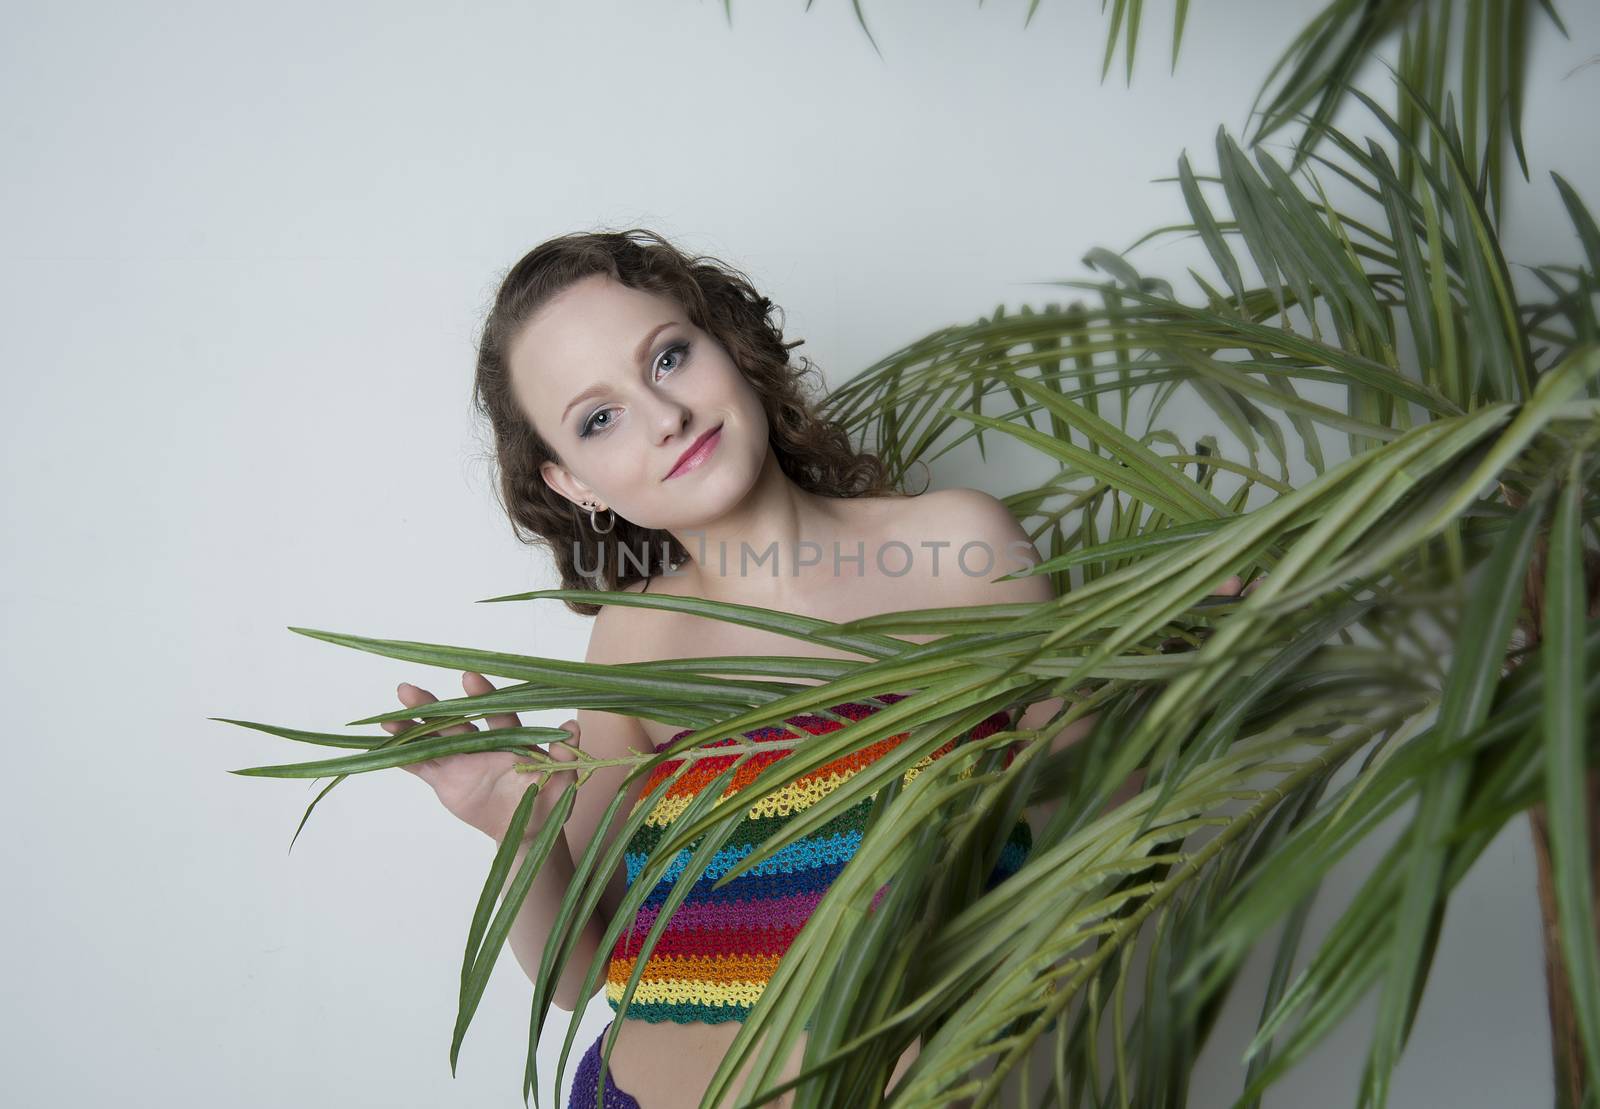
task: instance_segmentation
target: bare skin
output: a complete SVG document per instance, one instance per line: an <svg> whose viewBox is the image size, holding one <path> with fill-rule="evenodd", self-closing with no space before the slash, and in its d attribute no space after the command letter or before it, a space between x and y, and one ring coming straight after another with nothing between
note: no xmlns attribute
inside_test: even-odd
<svg viewBox="0 0 1600 1109"><path fill-rule="evenodd" d="M747 604L834 621L909 609L1051 599L1048 578L1036 577L998 584L989 580L1041 559L999 501L970 489L945 490L916 497L827 498L802 490L778 468L759 398L724 350L666 298L590 277L569 288L529 322L509 353L515 391L527 417L563 459L545 464L544 480L576 505L672 533L692 556L680 570L652 578L648 592ZM625 1020L609 1060L613 1079L649 1109L695 1109L740 1025ZM713 656L765 655L860 659L858 655L691 615L616 605L621 648L607 663ZM512 769L523 757L508 753L457 755L405 768L428 782L451 813L498 841L531 778ZM958 570L954 552L974 539L991 547L997 560L986 576ZM741 549L761 550L778 543L779 565L739 566ZM675 473L673 468L712 430L714 448L698 465ZM1037 727L1061 705L1059 699L1030 706L1018 726ZM437 700L431 692L402 682L396 693L411 708ZM640 718L643 735L659 746L679 728ZM790 558L805 542L819 545L822 561L795 569ZM556 790L539 791L532 826L548 820ZM804 1033L780 1072L782 1081L798 1074L805 1044ZM466 673L461 684L469 695L494 689L482 674ZM918 1055L915 1041L901 1056L888 1082L890 1087ZM1070 743L1093 722L1081 721L1052 740ZM487 717L489 728L520 725L515 713ZM739 1071L724 1105L731 1105L750 1071ZM905 546L880 562L876 553L891 542ZM785 1109L795 1100L789 1092L765 1104ZM561 762L576 757L555 743L548 750ZM867 553L860 565L849 560L860 542ZM563 725L581 743L577 720ZM1238 593L1234 577L1217 592ZM395 734L412 721L384 723ZM909 644L932 637L906 635Z"/></svg>
<svg viewBox="0 0 1600 1109"><path fill-rule="evenodd" d="M624 1020L610 1061L615 1081L625 1090L651 1092L650 1109L693 1109L739 1030L738 1023L685 1025ZM630 609L631 626L637 628L638 660L711 656L790 655L866 661L859 655L748 628L660 610ZM817 566L816 588L808 594L800 614L838 623L881 612L931 607L944 578L933 576L930 558L913 565L913 572L895 578L879 572L870 559L859 577L850 563L835 577L830 566ZM920 498L876 498L839 506L870 543L892 537L934 532L939 522L928 515L937 507L938 497ZM691 597L704 595L699 569L691 562L676 574L659 575L649 583L648 593ZM781 1081L799 1075L807 1037L803 1031L781 1071ZM666 744L679 728L644 719L643 726L654 744ZM890 1087L916 1058L920 1045L916 1040L902 1054L890 1078ZM795 1101L791 1090L766 1104L785 1109ZM739 1091L751 1069L748 1065L739 1071L731 1088ZM924 643L933 636L897 636L908 643ZM631 585L629 592L641 592L641 585ZM806 679L793 679L801 684L816 684Z"/></svg>
<svg viewBox="0 0 1600 1109"><path fill-rule="evenodd" d="M709 1024L624 1020L609 1062L615 1083L639 1097L646 1109L698 1109L702 1094L740 1028L737 1023ZM753 629L660 610L628 608L628 640L634 644L632 657L613 660L623 662L710 656L779 655L866 661L862 656ZM900 611L938 604L936 590L955 583L947 550L936 577L930 549L919 548L924 556L900 577L879 572L869 557L859 577L850 562L837 577L829 564L816 566L804 607L786 610L839 623L881 612ZM914 548L924 537L932 541L940 528L939 495L930 493L918 498L860 498L839 503L840 512L870 543L897 536ZM678 571L657 576L648 583L649 594L703 597L699 570L691 561ZM641 717L639 722L653 744L665 744L680 729ZM435 700L433 694L406 683L398 690L401 703L411 708ZM781 1071L783 1081L800 1073L806 1039L803 1032ZM919 1042L915 1042L901 1056L887 1084L891 1086L918 1055ZM462 684L467 693L489 692L494 686L480 674L467 673ZM517 797L527 786L528 776L512 774L504 787ZM490 727L517 726L514 713L488 719ZM792 1090L765 1104L783 1109L793 1105ZM732 1088L737 1093L751 1070L749 1064L738 1072ZM932 636L897 636L908 643L926 643ZM404 721L383 724L392 733L409 725ZM626 591L640 593L645 583L635 581ZM808 678L795 678L796 684L817 684Z"/></svg>

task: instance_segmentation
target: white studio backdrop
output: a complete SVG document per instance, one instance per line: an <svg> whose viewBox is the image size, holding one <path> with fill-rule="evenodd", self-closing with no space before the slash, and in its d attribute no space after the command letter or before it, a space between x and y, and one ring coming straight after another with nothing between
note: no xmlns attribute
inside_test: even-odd
<svg viewBox="0 0 1600 1109"><path fill-rule="evenodd" d="M397 770L348 779L319 806L293 850L287 844L319 783L236 777L227 770L318 757L309 749L206 719L218 715L321 730L392 707L398 680L455 695L459 678L294 635L288 625L581 659L589 624L557 603L476 605L477 599L556 584L546 562L514 541L490 490L487 435L469 412L474 335L500 275L536 242L568 230L644 226L739 266L786 311L787 332L836 384L917 335L994 310L1069 298L1036 282L1091 276L1079 260L1091 246L1118 248L1184 213L1173 175L1180 150L1209 173L1218 123L1237 133L1270 62L1319 6L1310 0L1194 5L1176 75L1169 75L1170 7L1152 4L1132 85L1097 79L1105 27L1095 3L1044 3L1025 29L1026 3L878 0L864 6L881 58L844 1L735 4L731 28L714 0L333 4L15 3L5 5L0 240L5 413L4 665L11 759L4 821L6 1005L0 1048L11 1104L33 1106L518 1107L530 986L507 949L451 1076L447 1060L464 938L494 845L449 816L422 781ZM1457 892L1391 1104L1472 1107L1549 1103L1551 1078L1531 843L1516 819ZM1532 185L1514 179L1507 245L1514 262L1573 260L1577 250L1547 174L1555 169L1600 207L1600 165L1584 105L1600 102L1600 21L1594 4L1565 2L1570 41L1540 23L1526 105ZM1264 1100L1269 1109L1351 1105L1367 1040L1369 1004ZM1255 959L1198 1065L1194 1105L1231 1104L1268 967ZM1308 951L1372 861L1363 853L1333 875L1308 927ZM1006 491L1012 475L974 469L975 454L939 463L936 482ZM1140 268L1185 286L1193 242L1138 251ZM610 1012L600 999L587 1012L560 1090ZM541 1104L548 1105L564 1019L540 1044Z"/></svg>

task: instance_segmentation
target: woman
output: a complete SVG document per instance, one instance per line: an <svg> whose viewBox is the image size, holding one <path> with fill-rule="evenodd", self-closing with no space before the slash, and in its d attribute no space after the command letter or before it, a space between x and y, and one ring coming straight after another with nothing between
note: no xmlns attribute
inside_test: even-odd
<svg viewBox="0 0 1600 1109"><path fill-rule="evenodd" d="M565 587L642 591L752 605L835 621L916 608L1050 599L1044 576L992 584L990 579L1040 560L1026 534L999 500L967 488L909 496L889 483L878 459L855 449L841 429L817 417L802 385L810 364L793 365L767 301L738 273L710 259L686 257L657 235L637 231L565 235L535 248L507 273L482 331L474 394L495 435L501 497L520 539L549 547ZM606 1105L688 1109L698 1105L751 1000L725 995L709 1006L653 1002L636 992L618 1031L607 1076L599 1072L597 1040L580 1065L571 1105L594 1105L594 1083L606 1085ZM607 664L707 656L778 655L860 659L848 652L716 621L658 610L566 602L576 611L596 617L585 659ZM571 875L629 768L597 770L583 789L514 926L509 943L532 979ZM511 770L519 755L479 752L407 766L431 785L449 811L499 842L530 779ZM600 759L652 753L683 733L650 719L580 708L564 726L585 752ZM567 1012L582 1008L581 980L628 885L619 868L556 989L555 1002ZM994 568L975 575L956 566L956 552L973 541L991 548ZM629 968L618 945L607 995L614 1007ZM1060 707L1059 699L1032 705L1018 726L1037 727ZM527 837L538 833L559 790L541 790ZM409 708L437 699L427 691L402 682L398 698ZM494 689L482 675L468 672L461 683L470 696ZM785 1079L799 1073L803 1037L785 1066ZM487 717L490 727L518 726L514 713ZM914 1043L899 1060L891 1085L917 1055ZM642 777L630 786L629 808L647 788ZM1067 742L1088 729L1085 721L1056 738ZM770 1104L792 1105L792 1090ZM385 723L392 734L413 722Z"/></svg>

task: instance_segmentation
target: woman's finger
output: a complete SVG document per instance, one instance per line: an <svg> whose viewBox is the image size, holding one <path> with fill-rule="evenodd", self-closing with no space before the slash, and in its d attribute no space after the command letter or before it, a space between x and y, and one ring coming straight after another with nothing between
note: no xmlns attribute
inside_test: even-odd
<svg viewBox="0 0 1600 1109"><path fill-rule="evenodd" d="M578 755L572 748L581 746L581 738L576 720L567 720L560 727L567 730L571 737L568 741L554 740L547 745L546 749L553 759L563 762L574 762L578 760Z"/></svg>
<svg viewBox="0 0 1600 1109"><path fill-rule="evenodd" d="M381 721L380 726L392 735L397 735L416 726L420 721L413 719ZM401 697L402 704L406 703L405 697ZM407 683L401 683L402 689ZM397 694L401 691L397 688Z"/></svg>
<svg viewBox="0 0 1600 1109"><path fill-rule="evenodd" d="M397 693L402 703L409 707L435 700L430 693L402 681L397 688ZM428 759L416 763L402 764L401 768L433 785L433 773L438 767L438 759ZM397 735L417 726L421 721L414 719L380 721L380 726L392 735Z"/></svg>
<svg viewBox="0 0 1600 1109"><path fill-rule="evenodd" d="M397 696L406 707L412 708L437 702L438 698L429 692L406 682L401 682L397 688ZM428 734L443 735L451 735L478 730L474 724L466 722L435 730Z"/></svg>
<svg viewBox="0 0 1600 1109"><path fill-rule="evenodd" d="M536 747L536 751L541 751L548 755L553 762L578 762L578 755L568 747L562 746L560 739L553 739L543 747ZM578 746L578 722L574 720L566 720L562 727L569 731L573 737L569 741L574 747ZM535 775L542 787L549 777L563 771L553 770L544 770ZM535 762L529 756L526 762Z"/></svg>
<svg viewBox="0 0 1600 1109"><path fill-rule="evenodd" d="M576 720L568 720L560 726L569 732L571 737L568 741L572 747L565 746L562 740L552 740L543 747L531 747L530 750L538 750L546 754L554 761L560 763L572 763L578 761L578 754L570 748L580 746L579 729ZM560 771L550 770L539 774L541 781Z"/></svg>
<svg viewBox="0 0 1600 1109"><path fill-rule="evenodd" d="M1234 596L1239 594L1243 586L1242 579L1237 575L1231 575L1212 595Z"/></svg>
<svg viewBox="0 0 1600 1109"><path fill-rule="evenodd" d="M462 679L463 689L472 697L494 692L496 688L486 677L476 672L463 672ZM520 720L516 713L493 713L484 718L489 728L494 729L520 726Z"/></svg>

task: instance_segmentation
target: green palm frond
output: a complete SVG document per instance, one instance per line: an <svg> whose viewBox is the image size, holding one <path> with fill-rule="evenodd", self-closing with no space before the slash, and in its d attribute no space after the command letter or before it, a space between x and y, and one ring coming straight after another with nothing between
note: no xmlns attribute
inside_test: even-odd
<svg viewBox="0 0 1600 1109"><path fill-rule="evenodd" d="M1593 615L1600 489L1600 229L1568 182L1552 179L1585 261L1526 270L1547 300L1525 299L1498 241L1495 136L1518 134L1527 2L1466 0L1461 93L1448 73L1453 5L1334 0L1289 50L1257 137L1303 119L1303 144L1288 166L1219 130L1211 175L1180 156L1175 177L1190 218L1151 235L1195 235L1212 263L1188 295L1109 249L1084 258L1101 279L1059 281L1081 298L940 329L896 350L830 394L823 412L877 452L895 477L984 435L1030 453L1042 475L1004 499L1043 551L1055 598L1039 604L921 608L842 623L664 594L552 589L489 598L505 604L567 599L681 612L855 653L863 662L786 656L708 657L608 666L294 627L337 646L508 680L495 692L371 715L352 725L420 719L396 737L227 722L353 755L235 771L271 777L344 777L466 750L520 750L565 732L507 727L442 738L430 731L497 713L586 708L647 717L691 732L656 754L602 761L575 751L579 785L601 767L627 764L630 784L670 759L732 758L726 783L756 754L790 747L723 806L718 785L704 790L651 848L585 973L584 997L604 981L613 945L663 876L680 869L619 1002L622 1017L665 924L753 805L808 773L890 735L908 738L762 841L712 883L717 888L853 808L871 802L866 836L789 949L719 1066L704 1101L754 1105L792 1087L798 1106L991 1104L1043 1040L1055 1063L1046 1103L1160 1105L1182 1101L1195 1061L1245 959L1276 929L1277 947L1237 1105L1252 1105L1369 995L1379 1003L1359 1097L1381 1107L1426 987L1440 924L1454 889L1506 822L1541 803L1547 806L1564 948L1587 1067L1600 1075L1600 982L1581 782L1600 756L1600 618ZM575 870L534 983L524 1098L539 1085L534 1059L554 994L631 836L673 778L627 813L620 790ZM470 926L450 1055L452 1069L520 900L553 848L555 822L537 837L516 874L510 845L496 853ZM1323 940L1304 952L1302 926L1329 870L1398 817L1400 830ZM697 746L888 689L911 694L805 742ZM1362 58L1391 34L1403 37L1394 112L1348 85ZM997 711L1060 697L1057 719L927 756ZM1049 809L1026 864L990 891L981 886L1018 814ZM1163 406L1186 389L1216 425L1190 441L1160 423ZM1124 34L1130 67L1143 6L1111 0L1111 44ZM1348 97L1370 110L1375 135L1358 139L1327 122ZM1219 580L1271 571L1247 596L1211 597ZM1148 774L1142 793L1108 810L1105 801L1137 770ZM891 1091L884 1088L901 1052L919 1038L922 1052ZM780 1066L805 1033L804 1072L780 1085ZM1077 744L1050 742L1064 726L1093 715L1094 729ZM1357 199L1336 207L1319 176L1332 173ZM565 1069L582 1012L569 1021L555 1081ZM525 830L535 794L528 792L514 825Z"/></svg>
<svg viewBox="0 0 1600 1109"><path fill-rule="evenodd" d="M1252 146L1296 123L1303 125L1295 147L1294 165L1297 169L1327 135L1336 112L1356 90L1356 82L1382 49L1398 40L1399 69L1437 105L1452 95L1462 106L1463 139L1473 180L1484 183L1493 210L1500 211L1504 200L1505 148L1508 142L1525 180L1529 174L1522 130L1529 39L1541 15L1566 36L1567 30L1552 0L1329 0L1278 56L1251 104L1250 115L1257 120L1250 142ZM1143 21L1143 0L1101 0L1107 26L1099 79L1105 81L1120 46L1124 59L1124 82L1130 84ZM1175 72L1189 9L1188 0L1173 0L1169 68ZM883 54L867 25L860 0L852 0L853 13L876 53ZM1397 107L1403 124L1414 133L1417 123L1413 109L1403 101ZM1402 179L1409 186L1412 163L1403 154ZM1023 24L1030 24L1040 0L1031 0ZM731 24L731 0L723 1Z"/></svg>

